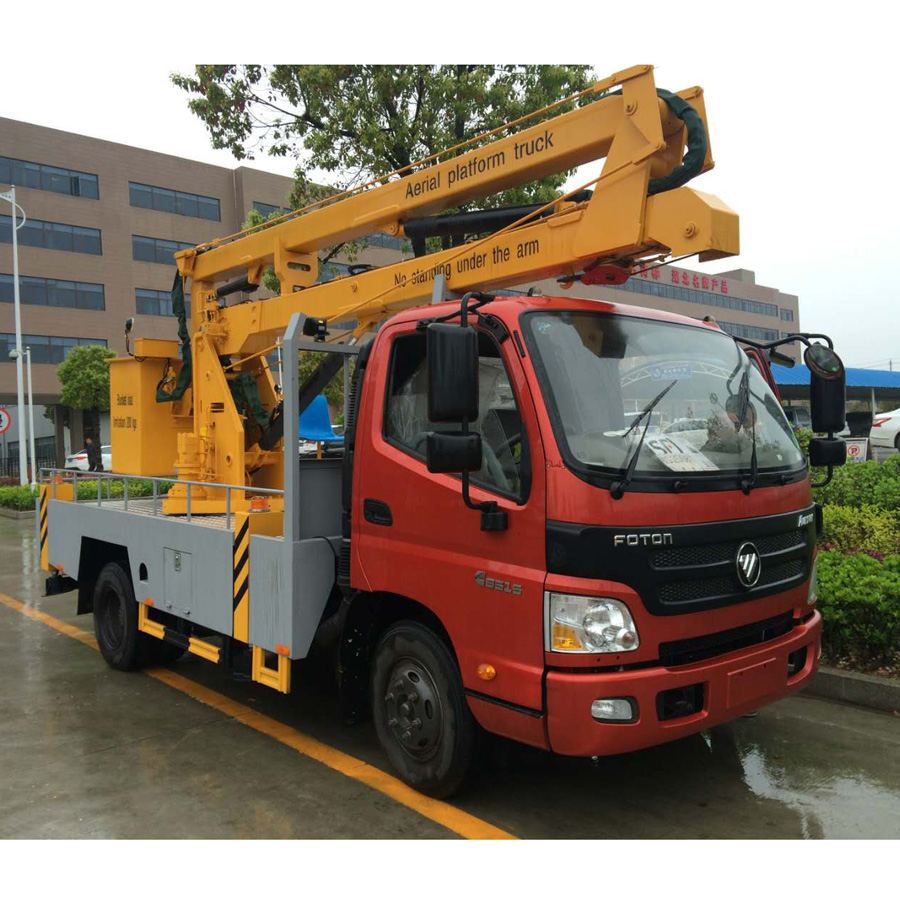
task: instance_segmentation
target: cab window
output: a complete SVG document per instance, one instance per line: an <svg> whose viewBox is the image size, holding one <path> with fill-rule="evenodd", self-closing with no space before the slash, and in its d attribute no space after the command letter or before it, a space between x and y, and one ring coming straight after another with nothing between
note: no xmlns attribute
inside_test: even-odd
<svg viewBox="0 0 900 900"><path fill-rule="evenodd" d="M530 479L527 440L509 376L496 341L487 333L479 332L479 419L469 423L469 429L482 435L483 459L481 470L471 473L472 483L497 493L522 500L527 497ZM424 461L426 433L430 431L457 431L456 423L433 423L427 417L427 389L426 340L424 332L396 337L392 349L384 424L385 440Z"/></svg>

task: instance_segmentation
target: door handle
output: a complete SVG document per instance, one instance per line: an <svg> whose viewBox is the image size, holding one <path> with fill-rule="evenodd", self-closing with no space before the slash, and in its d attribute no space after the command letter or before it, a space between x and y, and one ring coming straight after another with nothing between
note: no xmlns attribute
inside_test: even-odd
<svg viewBox="0 0 900 900"><path fill-rule="evenodd" d="M368 498L364 500L364 516L367 521L373 524L384 526L391 526L393 523L392 513L390 507L384 501Z"/></svg>

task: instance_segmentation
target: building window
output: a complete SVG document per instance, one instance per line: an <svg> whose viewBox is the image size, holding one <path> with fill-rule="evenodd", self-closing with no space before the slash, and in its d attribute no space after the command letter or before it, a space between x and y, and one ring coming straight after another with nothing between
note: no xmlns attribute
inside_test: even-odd
<svg viewBox="0 0 900 900"><path fill-rule="evenodd" d="M253 203L253 209L260 213L266 220L272 215L277 213L280 217L293 211L289 208L264 203L255 200Z"/></svg>
<svg viewBox="0 0 900 900"><path fill-rule="evenodd" d="M139 288L135 290L136 310L137 314L156 316L172 316L173 312L171 296L171 292L159 290ZM186 299L185 304L187 318L190 316L190 304Z"/></svg>
<svg viewBox="0 0 900 900"><path fill-rule="evenodd" d="M31 347L31 361L36 364L59 364L65 359L71 349L77 346L107 346L107 341L102 339L79 338L22 334L22 347ZM8 333L0 333L0 362L14 362L9 357L9 351L15 349L15 335Z"/></svg>
<svg viewBox="0 0 900 900"><path fill-rule="evenodd" d="M20 299L23 304L95 310L105 310L104 286L100 284L76 282L59 279L47 279L38 277L20 276ZM13 276L8 274L0 274L0 302L14 303L14 287Z"/></svg>
<svg viewBox="0 0 900 900"><path fill-rule="evenodd" d="M133 260L174 265L174 253L180 250L192 248L193 244L175 241L158 239L148 237L132 235Z"/></svg>
<svg viewBox="0 0 900 900"><path fill-rule="evenodd" d="M380 232L369 235L362 239L365 244L369 246L396 250L400 252L407 253L411 253L411 242L406 238Z"/></svg>
<svg viewBox="0 0 900 900"><path fill-rule="evenodd" d="M794 312L790 309L782 308L780 312L782 321L794 322Z"/></svg>
<svg viewBox="0 0 900 900"><path fill-rule="evenodd" d="M130 206L216 221L220 221L220 201L215 198L141 184L129 181Z"/></svg>
<svg viewBox="0 0 900 900"><path fill-rule="evenodd" d="M719 321L718 324L725 332L733 337L739 337L762 341L773 341L778 339L779 335L778 330L759 327Z"/></svg>
<svg viewBox="0 0 900 900"><path fill-rule="evenodd" d="M18 242L24 246L36 247L95 255L102 255L101 231L96 229L32 219L28 219L18 232ZM0 215L0 242L11 243L12 239L11 233L12 221L10 216Z"/></svg>
<svg viewBox="0 0 900 900"><path fill-rule="evenodd" d="M7 183L20 187L25 187L93 199L99 199L98 179L97 175L0 156L0 183Z"/></svg>
<svg viewBox="0 0 900 900"><path fill-rule="evenodd" d="M611 286L624 291L640 293L709 306L742 311L760 315L779 316L778 305L759 301L745 300L727 295L723 295L701 290L692 289L641 277L633 277L621 285Z"/></svg>

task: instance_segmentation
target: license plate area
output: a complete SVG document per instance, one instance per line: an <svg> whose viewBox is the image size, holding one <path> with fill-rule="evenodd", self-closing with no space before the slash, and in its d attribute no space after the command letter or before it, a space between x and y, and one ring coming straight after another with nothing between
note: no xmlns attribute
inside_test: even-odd
<svg viewBox="0 0 900 900"><path fill-rule="evenodd" d="M742 706L755 700L777 692L785 679L785 668L775 656L761 662L729 673L727 679L727 705L728 709Z"/></svg>

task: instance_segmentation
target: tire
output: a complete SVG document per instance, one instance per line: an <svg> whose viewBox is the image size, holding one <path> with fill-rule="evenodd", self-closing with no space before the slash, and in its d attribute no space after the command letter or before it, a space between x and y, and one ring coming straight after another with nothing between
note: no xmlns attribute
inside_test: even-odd
<svg viewBox="0 0 900 900"><path fill-rule="evenodd" d="M374 657L372 675L372 706L374 723L380 741L392 764L406 783L423 793L436 798L445 798L458 789L470 768L474 752L476 725L467 704L457 664L444 642L431 630L416 621L401 621L391 626L380 638Z"/></svg>
<svg viewBox="0 0 900 900"><path fill-rule="evenodd" d="M94 589L93 608L95 634L100 651L107 663L113 668L123 671L129 671L140 667L148 658L148 639L138 631L138 608L135 599L130 575L123 563L113 562L105 565L99 575Z"/></svg>

